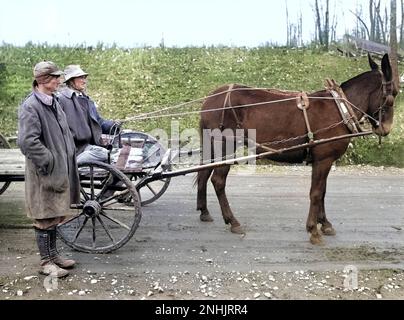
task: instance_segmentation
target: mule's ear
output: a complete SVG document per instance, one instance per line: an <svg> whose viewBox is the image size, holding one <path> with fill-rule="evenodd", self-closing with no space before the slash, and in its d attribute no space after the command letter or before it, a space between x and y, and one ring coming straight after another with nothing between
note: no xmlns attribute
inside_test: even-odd
<svg viewBox="0 0 404 320"><path fill-rule="evenodd" d="M369 64L371 68L371 70L378 70L379 68L379 67L376 62L372 59L371 55L368 52L368 58Z"/></svg>
<svg viewBox="0 0 404 320"><path fill-rule="evenodd" d="M385 54L382 59L382 71L385 77L386 81L391 81L392 79L392 70L388 54Z"/></svg>

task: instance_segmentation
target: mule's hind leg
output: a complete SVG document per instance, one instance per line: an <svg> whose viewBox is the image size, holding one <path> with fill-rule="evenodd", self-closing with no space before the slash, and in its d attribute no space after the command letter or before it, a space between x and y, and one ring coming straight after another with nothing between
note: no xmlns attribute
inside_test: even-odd
<svg viewBox="0 0 404 320"><path fill-rule="evenodd" d="M200 220L205 222L209 222L213 221L213 219L210 214L207 208L207 183L211 174L213 170L214 169L209 169L198 172L197 179L197 185L198 189L197 194L197 210L201 210L200 216Z"/></svg>
<svg viewBox="0 0 404 320"><path fill-rule="evenodd" d="M211 180L214 186L216 194L218 198L222 212L223 218L226 224L231 224L231 232L240 234L244 234L244 231L237 220L234 216L229 205L225 190L227 176L230 170L230 166L222 166L224 167L215 168L212 176Z"/></svg>
<svg viewBox="0 0 404 320"><path fill-rule="evenodd" d="M322 241L321 236L317 228L317 224L324 214L325 218L325 212L323 215L324 205L324 199L326 187L326 181L333 161L327 159L320 162L314 162L312 168L312 178L310 194L310 208L306 226L307 231L311 234L310 239L311 244L321 244Z"/></svg>

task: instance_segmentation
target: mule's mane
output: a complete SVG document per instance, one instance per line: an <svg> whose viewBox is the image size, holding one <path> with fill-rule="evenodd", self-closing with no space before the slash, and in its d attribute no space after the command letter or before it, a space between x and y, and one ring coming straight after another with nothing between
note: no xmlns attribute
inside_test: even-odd
<svg viewBox="0 0 404 320"><path fill-rule="evenodd" d="M295 91L283 90L273 88L269 88L265 91L268 91L269 93L278 95L283 96L295 96L299 95L300 92L299 91Z"/></svg>
<svg viewBox="0 0 404 320"><path fill-rule="evenodd" d="M352 78L346 81L341 84L341 88L343 89L349 86L359 82L365 81L369 81L370 76L374 75L374 72L372 71L367 71Z"/></svg>
<svg viewBox="0 0 404 320"><path fill-rule="evenodd" d="M286 90L275 88L262 88L250 87L242 85L237 85L230 91L234 92L238 92L242 93L244 92L248 92L248 94L269 94L273 95L280 96L280 98L286 98L295 97L302 93L304 91L292 90ZM310 95L317 94L321 94L326 91L324 90L319 90L321 91L309 92L305 91ZM222 91L221 93L227 93L226 91ZM224 90L223 86L221 89Z"/></svg>
<svg viewBox="0 0 404 320"><path fill-rule="evenodd" d="M230 91L235 92L246 92L260 94L258 93L270 94L287 97L300 95L301 91L284 90L275 88L260 88L252 87L241 85L235 85L233 89ZM221 93L227 93L225 92L221 91L223 92Z"/></svg>

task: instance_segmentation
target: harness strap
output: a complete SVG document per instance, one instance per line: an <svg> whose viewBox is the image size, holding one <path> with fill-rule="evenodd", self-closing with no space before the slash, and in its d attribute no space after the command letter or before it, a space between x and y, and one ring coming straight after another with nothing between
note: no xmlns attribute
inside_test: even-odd
<svg viewBox="0 0 404 320"><path fill-rule="evenodd" d="M305 92L301 92L296 98L296 101L298 109L302 110L305 122L307 129L309 141L311 144L314 140L314 135L311 129L308 117L307 112L310 106L309 100L307 95Z"/></svg>
<svg viewBox="0 0 404 320"><path fill-rule="evenodd" d="M357 118L351 106L343 101L347 99L341 87L332 79L326 78L326 89L332 95L340 113L343 121L351 133L356 133L365 131L361 127Z"/></svg>
<svg viewBox="0 0 404 320"><path fill-rule="evenodd" d="M311 128L308 117L307 110L308 110L310 106L309 99L306 93L307 92L300 92L297 96L296 98L297 108L303 112L304 120L306 125L307 131L307 135L309 139L309 144L313 144L314 142L314 135L311 129ZM311 149L309 146L307 149L306 147L306 152L304 161L307 165L308 164L312 163L312 158Z"/></svg>
<svg viewBox="0 0 404 320"><path fill-rule="evenodd" d="M239 119L235 110L232 106L231 101L231 93L233 90L234 84L230 84L228 89L224 100L222 113L221 117L221 121L219 126L220 130L223 130L224 128L224 120L226 108L230 108L236 121L236 124L238 129L242 128L242 124L239 120Z"/></svg>

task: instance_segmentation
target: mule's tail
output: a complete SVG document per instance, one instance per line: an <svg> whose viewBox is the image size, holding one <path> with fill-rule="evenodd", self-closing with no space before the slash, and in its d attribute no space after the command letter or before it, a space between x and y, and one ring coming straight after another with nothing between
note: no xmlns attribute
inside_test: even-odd
<svg viewBox="0 0 404 320"><path fill-rule="evenodd" d="M202 178L202 173L203 173L209 170L212 170L211 173L207 179L209 179L209 178L213 172L213 170L211 169L205 169L207 170L198 171L194 178L193 183L193 188L197 187L199 183L199 182Z"/></svg>
<svg viewBox="0 0 404 320"><path fill-rule="evenodd" d="M204 145L203 140L203 132L204 126L202 118L200 118L199 125L199 132L201 144L200 145L200 151L201 149L200 158L200 162L201 166L204 162L203 159L204 150L203 149ZM201 171L198 171L194 178L193 182L193 186L194 188L198 186L199 181L202 179L201 176L204 171L207 171L205 170Z"/></svg>
<svg viewBox="0 0 404 320"><path fill-rule="evenodd" d="M198 171L193 180L193 188L197 187L199 179L200 179L199 177L199 173Z"/></svg>
<svg viewBox="0 0 404 320"><path fill-rule="evenodd" d="M200 149L202 153L200 154L203 154L203 143L202 138L203 140L203 133L202 135L203 129L203 121L201 116L199 120L199 125ZM194 178L193 184L193 188L195 188L197 186L200 179L200 171L198 171ZM203 157L200 158L200 162L202 165L203 160L202 159ZM202 111L203 109L203 104L202 106Z"/></svg>

